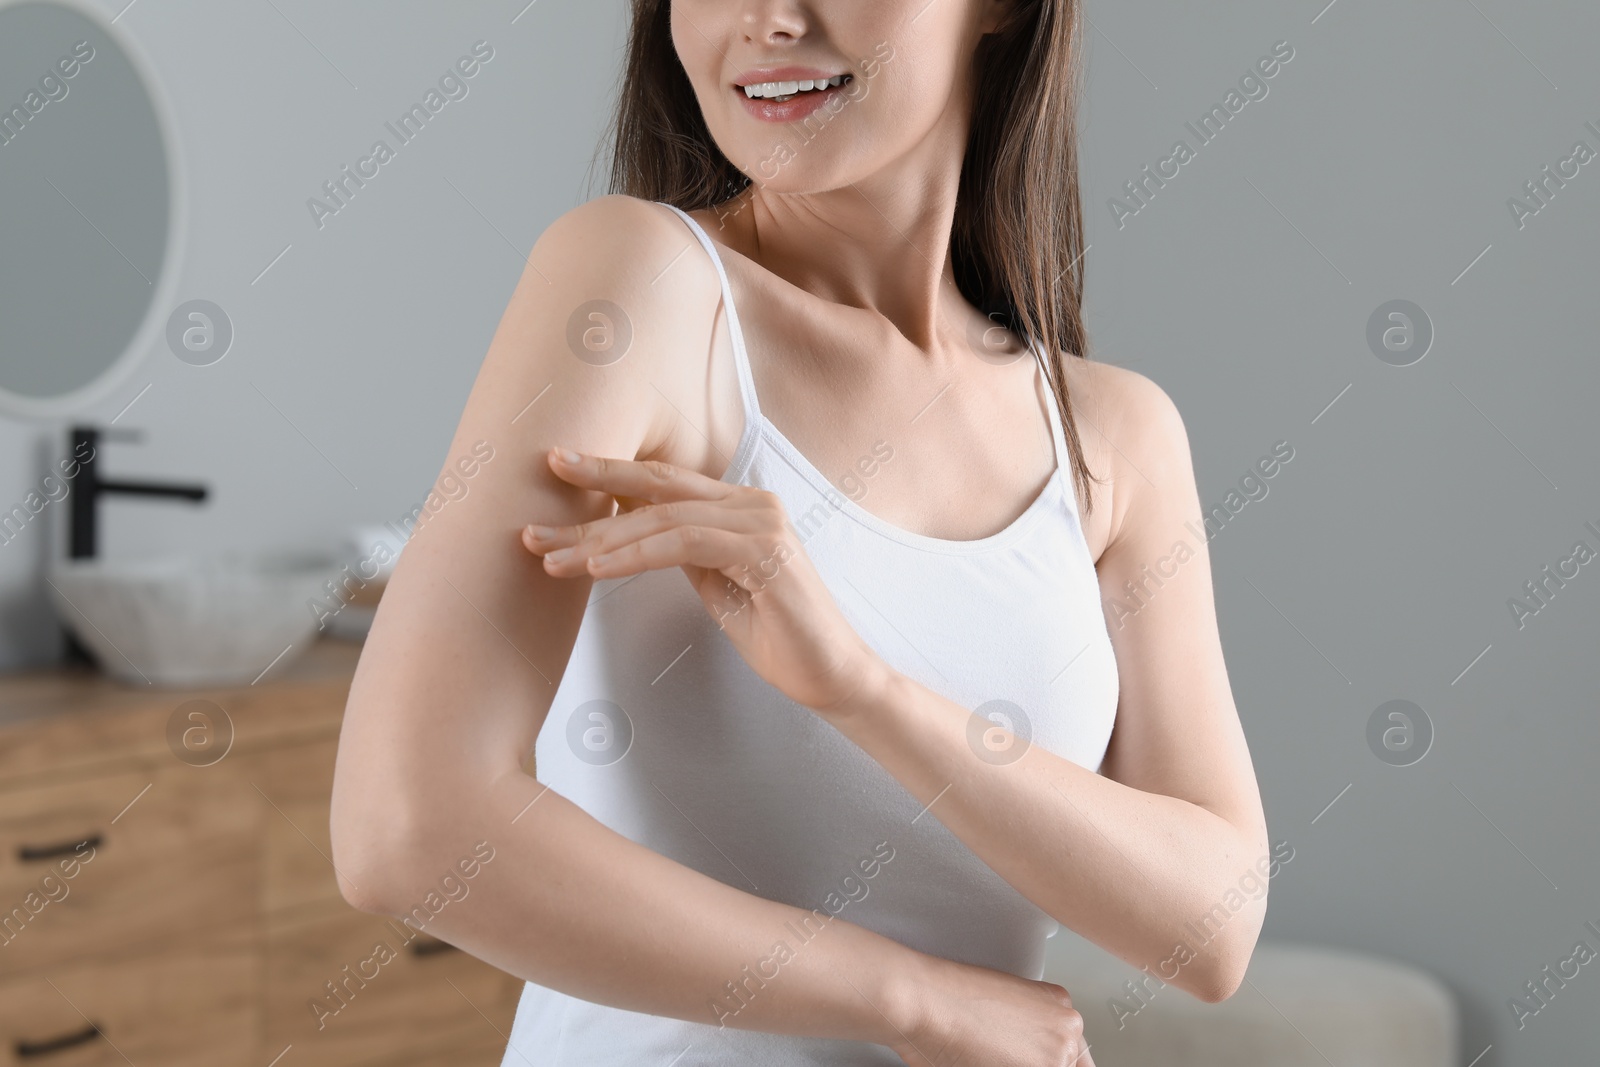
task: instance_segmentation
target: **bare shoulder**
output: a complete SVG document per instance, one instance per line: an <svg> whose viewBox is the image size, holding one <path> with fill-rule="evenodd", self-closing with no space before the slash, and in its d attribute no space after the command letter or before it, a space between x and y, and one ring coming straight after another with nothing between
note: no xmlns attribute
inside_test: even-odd
<svg viewBox="0 0 1600 1067"><path fill-rule="evenodd" d="M1182 508L1194 490L1192 462L1186 428L1175 402L1158 383L1138 371L1099 361L1073 358L1066 360L1068 385L1081 444L1090 470L1105 482L1095 486L1096 514L1090 517L1091 543L1103 548L1115 543L1124 532L1129 512L1148 512L1152 506ZM1152 495L1180 498L1154 501Z"/></svg>
<svg viewBox="0 0 1600 1067"><path fill-rule="evenodd" d="M688 228L667 207L629 196L606 195L574 207L554 219L535 241L480 372L473 403L492 410L493 422L506 427L512 420L532 447L547 447L557 436L573 448L589 447L600 454L634 456L652 449L666 421L660 390L673 394L672 383L704 376L705 343L721 292L708 258L686 253L695 242Z"/></svg>
<svg viewBox="0 0 1600 1067"><path fill-rule="evenodd" d="M672 211L661 204L623 194L607 194L575 206L553 220L541 235L534 249L556 255L574 257L574 265L599 262L611 267L625 267L635 262L643 272L647 266L643 261L652 252L668 252L669 256L682 249L688 230Z"/></svg>
<svg viewBox="0 0 1600 1067"><path fill-rule="evenodd" d="M629 321L618 323L619 328L633 327L636 316L645 328L670 325L676 311L687 317L714 306L719 292L714 272L705 256L683 255L694 240L685 224L668 207L630 196L612 193L576 206L552 221L536 242L519 289L543 286L587 302L610 301Z"/></svg>
<svg viewBox="0 0 1600 1067"><path fill-rule="evenodd" d="M1151 378L1137 371L1105 362L1078 359L1071 361L1090 403L1101 414L1097 420L1106 434L1112 436L1120 448L1148 446L1159 452L1174 444L1174 435L1186 439L1186 433L1179 410L1167 392ZM1148 458L1155 459L1159 456L1143 453Z"/></svg>

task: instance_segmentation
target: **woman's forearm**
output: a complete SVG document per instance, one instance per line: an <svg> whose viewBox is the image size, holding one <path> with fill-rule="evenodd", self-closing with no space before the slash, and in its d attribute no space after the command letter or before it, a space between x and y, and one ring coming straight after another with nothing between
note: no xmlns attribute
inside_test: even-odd
<svg viewBox="0 0 1600 1067"><path fill-rule="evenodd" d="M915 1023L924 999L916 985L938 961L817 907L815 911L766 900L708 877L619 835L520 770L474 792L462 789L430 808L418 805L410 812L410 853L350 874L367 884L350 894L364 910L404 918L432 892L437 906L441 881L481 841L493 850L493 861L479 866L460 900L440 907L423 929L518 977L590 1001L639 1012L743 1029L888 1043Z"/></svg>
<svg viewBox="0 0 1600 1067"><path fill-rule="evenodd" d="M1198 804L1125 786L1031 744L1012 762L981 759L971 742L969 710L899 673L887 669L846 704L823 716L877 761L973 852L1023 895L1067 927L1137 965L1171 969L1175 942L1198 948L1197 957L1176 970L1171 982L1205 999L1221 999L1237 987L1265 915L1265 893L1234 911L1224 903L1237 899L1240 881L1267 852L1266 831L1238 827ZM1210 931L1204 946L1195 946L1194 929Z"/></svg>

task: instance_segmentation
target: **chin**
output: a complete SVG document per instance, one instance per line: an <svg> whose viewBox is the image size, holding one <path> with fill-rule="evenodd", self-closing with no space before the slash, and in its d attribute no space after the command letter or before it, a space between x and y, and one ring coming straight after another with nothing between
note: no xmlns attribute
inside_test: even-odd
<svg viewBox="0 0 1600 1067"><path fill-rule="evenodd" d="M845 188L870 176L874 168L860 160L848 159L834 147L807 146L798 148L779 139L774 145L734 158L735 166L765 193L786 195L818 194Z"/></svg>

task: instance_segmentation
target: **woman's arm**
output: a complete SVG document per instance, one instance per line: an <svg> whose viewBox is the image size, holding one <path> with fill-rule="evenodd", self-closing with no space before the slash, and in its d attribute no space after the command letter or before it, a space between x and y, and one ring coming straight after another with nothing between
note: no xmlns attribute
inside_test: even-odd
<svg viewBox="0 0 1600 1067"><path fill-rule="evenodd" d="M607 197L577 209L553 224L536 246L488 352L450 448L445 475L482 440L494 451L470 478L441 476L437 510L425 515L391 576L352 684L339 744L332 804L333 858L346 899L363 910L402 917L424 901L481 840L494 850L461 901L442 908L427 930L517 976L583 998L639 1011L713 1023L731 983L756 988L745 971L767 958L789 922L810 913L747 894L632 843L523 771L566 664L593 583L553 579L518 543L528 521L579 522L611 513L611 498L575 489L551 475L544 454L557 439L629 457L650 451L662 436L660 389L694 379L677 365L698 361L701 381L718 285L707 264L688 254L663 271L693 238L664 212L627 198ZM894 1034L885 1017L898 1017L895 977L914 973L916 952L837 919L827 935L808 945L727 1024L745 1028L886 1042ZM579 358L568 345L573 310L591 300L609 300L623 309L633 332L628 353L614 364ZM605 330L606 322L586 319L583 328Z"/></svg>
<svg viewBox="0 0 1600 1067"><path fill-rule="evenodd" d="M1179 413L1161 388L1135 372L1097 365L1099 411L1118 413L1116 423L1104 426L1114 454L1112 534L1097 567L1119 672L1120 696L1115 732L1101 776L1034 744L1011 763L978 759L969 742L970 711L884 666L852 701L822 714L889 771L994 870L1053 918L1124 959L1207 1001L1223 1000L1239 987L1264 919L1267 893L1258 866L1267 853L1266 827L1253 768L1231 694L1216 621L1208 556L1187 438ZM1134 613L1111 607L1140 603ZM1127 582L1142 592L1130 600Z"/></svg>
<svg viewBox="0 0 1600 1067"><path fill-rule="evenodd" d="M675 428L676 411L660 397L702 394L719 286L707 258L685 253L694 239L668 212L628 198L606 196L560 218L541 236L490 347L454 437L433 509L415 531L388 584L353 681L339 742L332 802L332 858L345 899L362 910L391 916L428 915L427 931L516 976L586 1000L636 1011L746 1029L867 1041L887 1045L919 1067L943 1049L965 1050L982 1062L1003 1047L1010 1063L1055 1063L1057 1052L1077 1052L1082 1022L1060 987L929 957L840 918L802 945L784 925L813 919L811 911L761 899L692 870L619 835L523 770L568 660L592 582L551 577L518 540L528 522L579 523L612 513L612 496L581 490L552 475L545 453L557 442L618 456L649 455ZM568 341L573 309L599 298L621 307L634 332L628 353L617 362L577 358ZM772 957L780 940L795 950L774 975ZM455 467L467 455L479 461L470 478Z"/></svg>

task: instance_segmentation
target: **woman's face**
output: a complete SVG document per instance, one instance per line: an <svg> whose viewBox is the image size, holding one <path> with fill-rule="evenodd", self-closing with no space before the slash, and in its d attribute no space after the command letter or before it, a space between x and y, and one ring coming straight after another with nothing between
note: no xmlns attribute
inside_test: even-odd
<svg viewBox="0 0 1600 1067"><path fill-rule="evenodd" d="M781 193L822 192L867 178L916 152L919 146L946 144L957 166L965 143L972 57L980 35L992 29L1002 0L671 0L671 29L677 52L691 82L714 140L737 168L760 186ZM829 81L825 88L800 89L789 82ZM752 98L744 86L755 87L761 98Z"/></svg>

